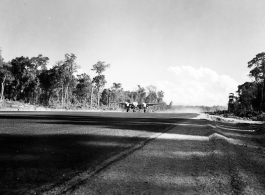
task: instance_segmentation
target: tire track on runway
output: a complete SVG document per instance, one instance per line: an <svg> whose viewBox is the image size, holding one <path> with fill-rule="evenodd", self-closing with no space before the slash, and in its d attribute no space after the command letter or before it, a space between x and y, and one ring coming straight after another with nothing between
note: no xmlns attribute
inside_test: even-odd
<svg viewBox="0 0 265 195"><path fill-rule="evenodd" d="M110 166L123 159L130 155L136 151L141 149L142 148L150 142L158 137L163 134L175 127L178 124L169 124L172 126L170 126L163 131L159 133L156 133L149 137L145 140L129 149L108 159L104 162L97 166L93 168L93 171L83 172L81 173L77 176L63 183L54 184L51 186L45 186L38 189L30 192L30 194L66 194L76 189L80 186L86 183L95 176L100 173L106 169Z"/></svg>

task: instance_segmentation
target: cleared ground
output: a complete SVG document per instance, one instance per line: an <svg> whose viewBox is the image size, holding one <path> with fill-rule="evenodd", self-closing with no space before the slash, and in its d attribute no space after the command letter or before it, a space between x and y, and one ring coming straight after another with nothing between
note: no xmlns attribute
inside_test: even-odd
<svg viewBox="0 0 265 195"><path fill-rule="evenodd" d="M192 119L196 114L115 113L107 113L47 112L43 113L33 112L1 112L0 117L0 160L1 166L0 173L0 194L8 193L41 194L264 194L265 188L265 158L264 131L256 131L259 125L241 124L229 124L203 120Z"/></svg>
<svg viewBox="0 0 265 195"><path fill-rule="evenodd" d="M79 184L88 178L110 165L114 162L146 144L152 137L173 127L175 123L183 122L196 114L182 114L176 115L172 114L130 113L105 113L51 112L0 112L0 194L7 193L41 193L55 188L74 178L78 178L68 186Z"/></svg>
<svg viewBox="0 0 265 195"><path fill-rule="evenodd" d="M76 189L68 192L68 194L204 194L258 194L262 195L265 191L265 167L264 132L254 131L257 125L213 123L203 120L191 120L180 123L170 130L160 135L140 150L136 151L126 158L109 167L94 178L81 185Z"/></svg>

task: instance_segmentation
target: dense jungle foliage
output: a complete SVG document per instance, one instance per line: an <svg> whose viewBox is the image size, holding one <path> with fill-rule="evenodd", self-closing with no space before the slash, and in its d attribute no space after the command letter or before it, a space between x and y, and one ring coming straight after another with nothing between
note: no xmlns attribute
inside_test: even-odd
<svg viewBox="0 0 265 195"><path fill-rule="evenodd" d="M255 113L262 112L265 110L264 101L265 73L265 52L264 52L257 54L252 60L248 62L248 68L250 68L249 76L254 80L251 82L246 82L243 84L238 86L237 94L238 94L234 101L234 113L237 115L241 115L243 116L248 114L249 113Z"/></svg>
<svg viewBox="0 0 265 195"><path fill-rule="evenodd" d="M95 71L97 75L92 79L86 72L77 76L77 71L78 67L76 63L76 56L73 54L65 54L64 59L55 63L51 69L47 69L49 58L42 55L30 58L21 56L11 60L10 62L5 62L0 51L0 76L1 90L0 97L2 101L6 99L8 100L19 101L36 105L50 106L50 107L71 109L69 108L95 108L110 107L115 108L119 107L118 102L133 102L133 101L159 104L159 109L164 109L168 108L173 104L167 105L163 100L164 92L151 85L145 88L138 85L136 90L132 91L125 91L122 87L122 83L113 83L112 88L104 88L107 81L103 73L111 66L101 61L99 61L93 65L91 70Z"/></svg>

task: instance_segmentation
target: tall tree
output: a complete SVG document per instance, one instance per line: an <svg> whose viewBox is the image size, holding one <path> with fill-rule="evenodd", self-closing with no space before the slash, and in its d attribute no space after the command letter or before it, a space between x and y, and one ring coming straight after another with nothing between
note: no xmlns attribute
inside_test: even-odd
<svg viewBox="0 0 265 195"><path fill-rule="evenodd" d="M70 100L73 98L72 93L74 90L76 86L76 79L74 75L75 72L77 71L78 65L75 63L76 57L74 54L65 54L65 59L57 62L56 63L51 70L53 81L52 85L54 90L53 93L55 93L58 98L60 94L61 103L61 107L65 107L65 103L67 108L70 106Z"/></svg>
<svg viewBox="0 0 265 195"><path fill-rule="evenodd" d="M106 69L110 67L110 64L105 64L105 62L99 61L95 64L94 64L92 69L91 70L95 71L98 75L95 77L94 77L92 82L95 83L96 89L97 87L98 99L98 107L99 109L100 91L105 85L107 81L106 82L105 75L102 75L102 74Z"/></svg>
<svg viewBox="0 0 265 195"><path fill-rule="evenodd" d="M11 61L11 71L14 77L14 79L12 83L13 88L12 95L15 100L20 99L25 100L26 96L26 93L24 92L29 92L24 90L29 86L29 85L32 79L33 79L33 75L31 71L32 69L32 65L30 60L28 57L24 57L22 56L16 58Z"/></svg>
<svg viewBox="0 0 265 195"><path fill-rule="evenodd" d="M41 73L47 71L47 67L46 67L49 60L49 58L47 57L42 56L42 54L40 54L36 57L32 57L30 60L31 66L31 70L27 71L30 72L30 81L29 86L30 86L27 90L30 94L28 94L29 97L31 94L33 102L35 103L39 98L40 97L42 92L40 86L40 79L39 77Z"/></svg>
<svg viewBox="0 0 265 195"><path fill-rule="evenodd" d="M65 99L67 104L67 108L69 108L69 102L72 97L72 93L73 89L75 86L75 81L74 73L77 71L78 65L75 63L76 57L75 55L71 53L72 54L65 54L65 60L63 66L65 73L64 71L65 93Z"/></svg>
<svg viewBox="0 0 265 195"><path fill-rule="evenodd" d="M138 103L143 103L143 102L146 97L146 95L145 88L140 86L139 84L138 87L137 91L138 95L138 101L137 99Z"/></svg>
<svg viewBox="0 0 265 195"><path fill-rule="evenodd" d="M75 96L76 94L77 100L81 103L87 103L89 100L89 95L91 92L91 82L90 76L85 73L82 74L78 75L77 76L77 83L75 91Z"/></svg>
<svg viewBox="0 0 265 195"><path fill-rule="evenodd" d="M31 63L32 64L36 67L33 67L37 70L43 71L47 70L47 64L49 60L49 58L44 56L41 54L40 53L37 57L33 57L30 59Z"/></svg>
<svg viewBox="0 0 265 195"><path fill-rule="evenodd" d="M107 81L106 82L105 75L98 75L94 77L92 82L95 83L95 86L97 90L97 99L98 109L99 107L100 97L100 93L102 89L105 85Z"/></svg>
<svg viewBox="0 0 265 195"><path fill-rule="evenodd" d="M102 74L106 69L107 68L111 67L110 66L110 64L105 64L105 62L99 61L95 64L94 64L92 69L90 70L97 71L95 72L99 75L103 75Z"/></svg>
<svg viewBox="0 0 265 195"><path fill-rule="evenodd" d="M158 103L162 103L163 101L164 96L164 92L161 90L157 92L158 99L157 97L157 99Z"/></svg>
<svg viewBox="0 0 265 195"><path fill-rule="evenodd" d="M112 89L116 90L120 89L122 84L120 83L115 83L114 81L112 88Z"/></svg>
<svg viewBox="0 0 265 195"><path fill-rule="evenodd" d="M150 85L146 87L148 92L148 94L145 100L146 100L147 103L156 103L157 101L157 92L156 94L157 89L156 86L152 85Z"/></svg>
<svg viewBox="0 0 265 195"><path fill-rule="evenodd" d="M113 85L110 90L109 97L109 101L116 102L116 101L120 101L121 100L117 100L121 97L121 83L115 83L114 81Z"/></svg>
<svg viewBox="0 0 265 195"><path fill-rule="evenodd" d="M110 103L110 99L111 93L112 93L110 89L104 89L102 92L101 103L102 101L103 105L108 105L108 107Z"/></svg>
<svg viewBox="0 0 265 195"><path fill-rule="evenodd" d="M128 93L130 100L130 102L134 102L139 100L139 93L138 95L137 91L133 91L129 93Z"/></svg>
<svg viewBox="0 0 265 195"><path fill-rule="evenodd" d="M1 48L0 50L0 74L1 90L0 99L3 100L4 98L4 93L5 85L7 82L8 81L12 81L12 74L10 70L11 66L11 64L9 63L4 62L4 60L1 53Z"/></svg>
<svg viewBox="0 0 265 195"><path fill-rule="evenodd" d="M40 95L40 103L44 105L49 105L50 98L53 96L55 89L54 91L54 86L59 82L57 82L55 77L56 73L55 74L56 70L54 68L50 68L52 69L41 72L39 76L38 76L40 83L40 88L42 89L42 93Z"/></svg>
<svg viewBox="0 0 265 195"><path fill-rule="evenodd" d="M255 108L257 103L258 93L258 84L254 82L246 82L243 84L238 86L238 90L237 92L239 96L239 101L241 104L241 109L246 110L253 110L253 106Z"/></svg>
<svg viewBox="0 0 265 195"><path fill-rule="evenodd" d="M261 112L263 109L264 95L265 79L265 52L263 52L258 54L252 59L252 60L248 62L248 68L252 68L249 75L250 77L254 77L256 83L261 83L262 87L261 96L260 108Z"/></svg>
<svg viewBox="0 0 265 195"><path fill-rule="evenodd" d="M0 74L1 90L1 95L0 99L3 100L4 98L5 86L8 82L10 84L13 80L14 77L13 76L10 70L11 66L10 62L7 63L3 62L5 63L0 63Z"/></svg>
<svg viewBox="0 0 265 195"><path fill-rule="evenodd" d="M42 55L37 56L39 57L34 57L30 59L27 57L21 57L13 59L11 62L12 68L11 66L11 71L15 79L13 82L13 85L15 89L13 92L13 95L15 99L20 99L25 101L26 102L31 102L31 103L35 102L40 92L39 89L40 82L39 81L39 77L38 77L43 68L45 71L45 67L49 59L47 57L43 57Z"/></svg>

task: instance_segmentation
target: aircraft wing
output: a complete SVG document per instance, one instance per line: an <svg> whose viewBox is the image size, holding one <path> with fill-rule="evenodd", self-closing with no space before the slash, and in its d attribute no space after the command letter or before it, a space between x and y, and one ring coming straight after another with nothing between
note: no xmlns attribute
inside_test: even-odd
<svg viewBox="0 0 265 195"><path fill-rule="evenodd" d="M120 102L117 104L123 105L130 106L131 104L132 103L124 102Z"/></svg>
<svg viewBox="0 0 265 195"><path fill-rule="evenodd" d="M159 104L153 103L143 103L138 105L139 108L152 106L157 105Z"/></svg>
<svg viewBox="0 0 265 195"><path fill-rule="evenodd" d="M158 105L157 103L146 103L147 106L151 106Z"/></svg>

